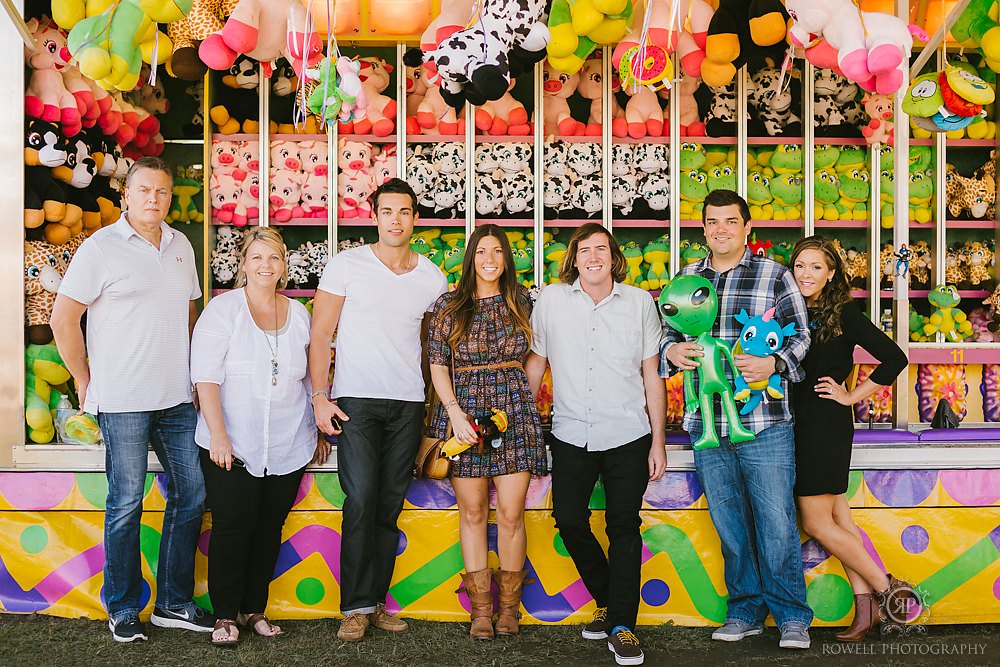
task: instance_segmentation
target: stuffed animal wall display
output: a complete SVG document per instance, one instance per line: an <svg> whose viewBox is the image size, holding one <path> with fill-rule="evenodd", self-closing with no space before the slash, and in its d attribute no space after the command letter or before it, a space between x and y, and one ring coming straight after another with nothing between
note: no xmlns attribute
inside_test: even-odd
<svg viewBox="0 0 1000 667"><path fill-rule="evenodd" d="M228 69L228 73L222 77L221 86L216 86L215 103L208 112L219 133L226 134L241 133L257 134L259 122L257 118L259 73L258 65L247 57L240 57Z"/></svg>
<svg viewBox="0 0 1000 667"><path fill-rule="evenodd" d="M543 58L549 37L549 30L541 19L545 6L544 0L485 0L472 25L453 33L441 41L430 51L422 51L423 47L408 50L404 58L405 65L414 67L433 62L435 76L440 78L441 91L445 102L457 110L462 108L466 100L476 105L481 105L490 100L498 100L508 90L511 78L521 73L520 67L527 67Z"/></svg>

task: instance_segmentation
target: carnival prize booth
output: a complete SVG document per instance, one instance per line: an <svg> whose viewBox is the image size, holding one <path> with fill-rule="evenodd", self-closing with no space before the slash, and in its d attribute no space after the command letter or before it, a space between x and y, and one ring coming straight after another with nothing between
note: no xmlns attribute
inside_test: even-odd
<svg viewBox="0 0 1000 667"><path fill-rule="evenodd" d="M205 300L234 287L237 234L247 225L280 226L291 252L287 295L309 303L326 260L341 249L376 239L369 196L386 177L405 177L418 193L420 217L411 245L457 282L467 234L487 220L504 226L514 247L519 280L537 289L556 279L571 229L589 220L614 230L629 264L627 282L657 293L680 267L707 254L701 229L702 200L714 188L737 189L752 205L752 250L785 262L796 239L819 233L838 240L857 301L907 353L911 365L895 384L854 407L857 427L848 498L870 554L916 583L928 604L919 623L1000 622L1000 339L996 285L996 72L1000 70L1000 33L994 0L821 0L753 3L724 0L625 0L610 2L516 0L500 31L476 31L506 3L487 0L163 1L6 0L0 23L0 52L10 64L0 83L0 190L11 220L4 227L0 368L0 611L102 618L103 510L107 488L99 429L76 413L76 395L46 326L60 278L85 235L118 219L121 181L131 159L160 154L177 172L169 223L190 238L201 264ZM684 431L681 375L668 379L668 472L644 496L640 623L718 624L727 607L720 550ZM335 457L307 472L284 532L268 613L278 619L337 615L342 492ZM466 617L456 500L448 482L413 481L402 516L391 607L414 619L458 620ZM528 571L523 601L526 622L573 623L589 618L594 606L553 526L548 478L535 478L527 497ZM803 535L802 563L817 624L847 624L853 594L839 562ZM150 610L164 501L159 464L151 453L141 535L146 602ZM855 44L897 64L866 78L847 56ZM198 602L210 607L205 576L211 514L206 514L196 566ZM873 360L858 351L854 380L864 380ZM601 485L592 497L593 524L603 525ZM538 400L544 417L552 411L548 379Z"/></svg>

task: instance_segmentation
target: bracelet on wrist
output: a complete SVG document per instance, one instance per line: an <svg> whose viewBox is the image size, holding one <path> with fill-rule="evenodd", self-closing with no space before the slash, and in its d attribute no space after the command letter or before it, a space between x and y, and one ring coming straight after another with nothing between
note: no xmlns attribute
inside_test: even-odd
<svg viewBox="0 0 1000 667"><path fill-rule="evenodd" d="M454 406L458 406L458 402L457 399L452 399L443 405L443 407L446 411L451 409L450 408Z"/></svg>
<svg viewBox="0 0 1000 667"><path fill-rule="evenodd" d="M320 391L315 391L311 393L309 397L310 399L311 400L317 396L321 395L328 400L329 400L329 396L325 390L318 390Z"/></svg>

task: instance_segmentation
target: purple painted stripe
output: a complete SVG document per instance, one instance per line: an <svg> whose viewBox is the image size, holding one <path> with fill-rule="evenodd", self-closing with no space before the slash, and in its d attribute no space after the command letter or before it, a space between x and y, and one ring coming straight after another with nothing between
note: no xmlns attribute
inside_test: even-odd
<svg viewBox="0 0 1000 667"><path fill-rule="evenodd" d="M286 540L281 546L273 577L277 578L314 553L318 553L323 559L338 583L340 582L340 553L341 535L334 530L326 526L312 524L301 529Z"/></svg>
<svg viewBox="0 0 1000 667"><path fill-rule="evenodd" d="M48 575L36 585L36 590L44 596L50 603L54 603L81 584L102 571L105 561L104 543L102 542L73 557Z"/></svg>
<svg viewBox="0 0 1000 667"><path fill-rule="evenodd" d="M989 537L991 540L995 548L1000 552L1000 524L989 533Z"/></svg>
<svg viewBox="0 0 1000 667"><path fill-rule="evenodd" d="M588 603L589 601L593 599L591 594L584 584L581 578L577 580L565 588L561 591L562 595L569 604L574 610L578 610Z"/></svg>

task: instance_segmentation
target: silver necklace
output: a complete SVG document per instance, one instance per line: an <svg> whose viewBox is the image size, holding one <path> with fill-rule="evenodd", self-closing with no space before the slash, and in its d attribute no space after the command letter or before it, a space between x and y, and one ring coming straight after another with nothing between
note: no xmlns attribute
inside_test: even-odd
<svg viewBox="0 0 1000 667"><path fill-rule="evenodd" d="M274 345L272 346L266 332L262 330L265 340L271 352L271 385L276 387L278 372L278 323L277 300L277 295L275 292L274 299L275 322L273 335L274 341ZM247 295L247 300L251 311L251 315L254 316L254 308L248 292Z"/></svg>
<svg viewBox="0 0 1000 667"><path fill-rule="evenodd" d="M375 254L376 258L392 271L398 275L403 275L398 271L401 267L403 274L411 270L410 265L413 255L416 254L413 250L408 248L409 252L406 259L405 265L394 269L379 256L379 242L377 241L373 246L373 253Z"/></svg>

